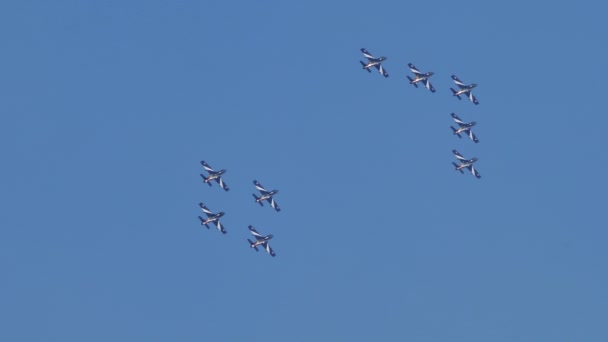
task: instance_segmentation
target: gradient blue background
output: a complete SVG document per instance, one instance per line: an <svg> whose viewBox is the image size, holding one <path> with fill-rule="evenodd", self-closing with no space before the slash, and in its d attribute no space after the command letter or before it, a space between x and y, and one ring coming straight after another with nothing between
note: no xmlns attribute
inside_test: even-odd
<svg viewBox="0 0 608 342"><path fill-rule="evenodd" d="M466 1L348 1L5 1L0 4L0 150L2 154L0 176L0 341L419 341L423 342L608 341L607 210L606 65L608 58L606 6L597 1L510 2ZM226 235L200 227L198 201L225 213ZM253 203L253 179L281 192L275 198L283 210L279 213ZM249 223L263 234L274 234L275 259L247 247ZM378 56L387 56L388 79L360 70L361 46ZM199 175L203 158L216 169L225 168L229 192L202 184ZM450 111L467 121L477 121L478 144L452 136ZM450 96L453 72L465 82L476 82L479 106ZM434 71L435 93L408 85L408 61L424 71ZM477 157L482 180L452 170L454 147L467 157Z"/></svg>

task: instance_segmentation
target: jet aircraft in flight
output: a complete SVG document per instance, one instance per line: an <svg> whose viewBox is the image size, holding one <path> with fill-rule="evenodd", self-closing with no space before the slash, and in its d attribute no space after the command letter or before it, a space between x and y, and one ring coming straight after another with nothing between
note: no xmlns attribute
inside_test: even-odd
<svg viewBox="0 0 608 342"><path fill-rule="evenodd" d="M273 235L271 235L263 236L256 231L253 226L249 225L248 227L251 233L256 239L256 241L254 242L248 239L247 239L249 243L251 248L255 248L256 252L258 251L258 246L261 246L273 257L277 256L276 255L270 246L268 242L269 240L273 238Z"/></svg>
<svg viewBox="0 0 608 342"><path fill-rule="evenodd" d="M375 67L384 77L388 77L389 75L386 71L382 66L381 63L387 59L387 57L382 57L376 58L368 52L365 48L361 48L361 51L368 61L368 63L363 63L365 62L361 61L360 62L364 69L371 73L371 67Z"/></svg>
<svg viewBox="0 0 608 342"><path fill-rule="evenodd" d="M476 105L480 104L472 93L472 89L476 87L478 85L474 83L467 85L466 85L459 80L455 75L451 76L455 83L459 88L458 92L452 88L450 88L453 93L453 96L456 96L460 101L461 99L460 95L465 95Z"/></svg>
<svg viewBox="0 0 608 342"><path fill-rule="evenodd" d="M410 76L407 76L410 82L410 84L413 84L416 88L418 87L417 83L422 82L425 86L428 89L432 92L435 92L435 90L431 83L430 84L429 78L435 74L432 72L423 73L418 70L412 63L409 63L408 65L412 73L414 73L415 77L413 80Z"/></svg>
<svg viewBox="0 0 608 342"><path fill-rule="evenodd" d="M260 197L259 197L254 194L252 194L255 199L256 202L263 206L263 201L265 200L269 202L272 208L274 208L277 212L280 211L278 204L274 201L273 196L278 193L278 190L267 191L257 180L254 180L253 182L257 190L261 193Z"/></svg>
<svg viewBox="0 0 608 342"><path fill-rule="evenodd" d="M224 212L220 212L216 214L212 212L201 202L199 205L202 211L207 215L207 219L204 219L200 216L197 217L201 220L201 225L204 225L209 229L208 223L212 223L216 226L218 230L224 234L226 234L227 233L225 229L219 220L225 214Z"/></svg>
<svg viewBox="0 0 608 342"><path fill-rule="evenodd" d="M481 178L481 176L473 166L473 164L479 159L475 158L469 159L468 160L461 155L457 150L452 151L454 155L460 162L460 164L457 164L453 162L452 163L455 167L456 170L462 172L460 173L464 173L462 169L465 168L469 169L473 175L477 178Z"/></svg>
<svg viewBox="0 0 608 342"><path fill-rule="evenodd" d="M210 186L212 185L210 181L214 180L226 191L230 190L229 189L226 183L224 183L221 177L226 171L225 169L220 170L216 171L209 166L205 161L201 161L201 163L205 170L209 173L209 177L206 177L202 174L200 174L204 181L206 183Z"/></svg>
<svg viewBox="0 0 608 342"><path fill-rule="evenodd" d="M450 126L453 131L454 134L461 138L460 132L461 133L466 133L470 138L472 140L476 143L480 142L479 141L472 131L472 127L476 125L476 122L472 122L468 123L463 122L455 113L451 113L451 115L454 121L458 124L459 128L457 129L451 126Z"/></svg>

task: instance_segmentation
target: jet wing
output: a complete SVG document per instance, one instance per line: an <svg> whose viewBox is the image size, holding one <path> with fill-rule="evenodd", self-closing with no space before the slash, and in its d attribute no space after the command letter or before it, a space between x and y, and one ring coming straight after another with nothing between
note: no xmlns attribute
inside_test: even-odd
<svg viewBox="0 0 608 342"><path fill-rule="evenodd" d="M215 178L216 182L226 191L230 190L229 189L229 188L226 183L225 183L221 177L217 178Z"/></svg>
<svg viewBox="0 0 608 342"><path fill-rule="evenodd" d="M459 80L456 75L452 75L451 77L455 83L457 85L461 88L466 87L466 85Z"/></svg>
<svg viewBox="0 0 608 342"><path fill-rule="evenodd" d="M255 240L259 240L263 239L263 236L256 231L252 225L249 225L248 228L253 236L257 239Z"/></svg>
<svg viewBox="0 0 608 342"><path fill-rule="evenodd" d="M385 77L388 77L389 75L385 69L383 68L381 64L376 64L375 66L378 71Z"/></svg>
<svg viewBox="0 0 608 342"><path fill-rule="evenodd" d="M371 61L375 61L376 59L375 57L364 48L360 48L361 51L365 57L366 58Z"/></svg>
<svg viewBox="0 0 608 342"><path fill-rule="evenodd" d="M457 150L454 150L452 151L454 155L459 161L464 162L462 161L467 161L467 159L462 156Z"/></svg>
<svg viewBox="0 0 608 342"><path fill-rule="evenodd" d="M463 126L467 124L461 120L455 113L451 113L451 115L453 119L458 125L462 127Z"/></svg>
<svg viewBox="0 0 608 342"><path fill-rule="evenodd" d="M467 167L475 177L479 179L480 177L481 179L481 175L478 172L473 166L474 165L471 165L467 166Z"/></svg>
<svg viewBox="0 0 608 342"><path fill-rule="evenodd" d="M471 101L476 105L480 104L479 103L478 101L473 94L472 91L469 91L468 94L468 96L470 100Z"/></svg>
<svg viewBox="0 0 608 342"><path fill-rule="evenodd" d="M268 191L256 180L253 181L253 182L256 188L259 192L263 194L266 194L270 191Z"/></svg>
<svg viewBox="0 0 608 342"><path fill-rule="evenodd" d="M475 142L476 143L480 142L479 141L471 129L468 129L468 134L469 138Z"/></svg>
<svg viewBox="0 0 608 342"><path fill-rule="evenodd" d="M201 161L201 163L204 169L211 174L214 174L216 171L209 166L205 161Z"/></svg>
<svg viewBox="0 0 608 342"><path fill-rule="evenodd" d="M199 205L202 211L208 216L214 215L213 214L202 202L200 203L199 204Z"/></svg>
<svg viewBox="0 0 608 342"><path fill-rule="evenodd" d="M227 233L224 227L220 222L219 220L215 220L217 221L213 221L213 222L217 228L221 233L225 234Z"/></svg>
<svg viewBox="0 0 608 342"><path fill-rule="evenodd" d="M434 87L433 87L428 78L423 81L426 88L430 90L430 91L434 93L435 91Z"/></svg>
<svg viewBox="0 0 608 342"><path fill-rule="evenodd" d="M268 242L264 242L262 245L269 254L273 257L277 256L276 255L270 246Z"/></svg>
<svg viewBox="0 0 608 342"><path fill-rule="evenodd" d="M267 199L267 200L270 204L272 208L274 208L278 213L281 210L277 203L276 203L272 197L268 198Z"/></svg>
<svg viewBox="0 0 608 342"><path fill-rule="evenodd" d="M408 65L412 73L414 73L416 75L422 75L422 73L411 63L408 64Z"/></svg>

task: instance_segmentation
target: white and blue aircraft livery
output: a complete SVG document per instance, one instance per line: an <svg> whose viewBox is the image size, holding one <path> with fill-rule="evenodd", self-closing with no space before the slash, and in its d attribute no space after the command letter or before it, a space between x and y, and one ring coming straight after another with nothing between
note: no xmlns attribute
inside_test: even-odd
<svg viewBox="0 0 608 342"><path fill-rule="evenodd" d="M390 75L384 69L381 64L381 63L387 59L387 57L382 57L376 58L368 52L365 48L361 48L360 50L367 59L369 63L363 63L365 62L361 61L360 62L363 67L363 69L368 70L366 71L371 72L371 67L375 67L384 77L388 77Z"/></svg>
<svg viewBox="0 0 608 342"><path fill-rule="evenodd" d="M225 169L220 170L216 171L209 166L205 161L201 161L201 163L205 170L209 173L209 177L206 177L202 174L200 174L206 184L207 183L210 187L212 184L210 182L214 180L226 191L230 190L229 189L226 183L224 183L221 177L226 171Z"/></svg>
<svg viewBox="0 0 608 342"><path fill-rule="evenodd" d="M478 85L474 83L467 85L466 85L459 80L455 75L451 75L452 78L455 83L459 88L458 92L452 88L450 88L453 93L453 96L456 96L460 101L461 99L460 95L464 95L468 97L475 105L478 105L479 103L472 93L472 89L476 87Z"/></svg>
<svg viewBox="0 0 608 342"><path fill-rule="evenodd" d="M265 200L269 202L272 208L274 208L277 212L280 211L278 204L274 201L273 196L278 193L278 190L267 191L257 180L254 180L253 182L257 190L261 193L260 197L259 197L254 194L252 194L255 199L256 202L263 206L263 201Z"/></svg>
<svg viewBox="0 0 608 342"><path fill-rule="evenodd" d="M407 77L410 82L410 84L413 84L416 88L418 87L417 83L422 82L425 86L429 90L434 93L435 91L434 87L432 85L429 80L429 78L435 73L431 72L423 73L418 70L412 63L409 63L408 65L412 73L414 73L415 77L414 79L408 76Z"/></svg>
<svg viewBox="0 0 608 342"><path fill-rule="evenodd" d="M225 214L224 212L220 212L216 214L212 212L201 202L199 205L202 211L207 215L207 219L204 219L200 216L197 217L201 220L201 225L204 225L209 229L208 223L212 223L216 226L218 230L224 234L226 234L227 233L225 229L221 223L220 224L219 219Z"/></svg>
<svg viewBox="0 0 608 342"><path fill-rule="evenodd" d="M451 115L454 121L458 124L459 128L457 129L451 126L450 126L453 131L454 134L461 138L461 133L466 133L469 137L472 140L476 143L480 142L479 141L472 131L472 127L476 125L476 122L472 122L468 123L463 122L455 113L451 113Z"/></svg>
<svg viewBox="0 0 608 342"><path fill-rule="evenodd" d="M258 251L258 246L261 246L273 257L277 256L276 255L270 246L268 242L269 240L273 238L273 235L271 235L263 236L256 231L253 226L249 225L248 227L253 236L256 238L256 241L254 242L248 239L247 239L249 243L251 248L255 248L256 252Z"/></svg>
<svg viewBox="0 0 608 342"><path fill-rule="evenodd" d="M456 170L462 172L460 173L464 173L462 169L465 168L469 169L473 175L477 178L481 178L481 176L473 166L473 164L479 159L475 158L469 159L468 160L461 155L457 150L452 151L455 157L460 161L459 165L453 162L452 164L454 165Z"/></svg>

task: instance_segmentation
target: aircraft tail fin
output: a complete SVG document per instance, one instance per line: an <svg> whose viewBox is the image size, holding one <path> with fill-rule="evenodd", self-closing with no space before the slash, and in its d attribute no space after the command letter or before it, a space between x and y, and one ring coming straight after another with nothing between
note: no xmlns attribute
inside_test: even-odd
<svg viewBox="0 0 608 342"><path fill-rule="evenodd" d="M259 197L258 197L254 194L252 194L256 201L256 202L260 204L260 206L263 206L263 203L260 199L259 201Z"/></svg>
<svg viewBox="0 0 608 342"><path fill-rule="evenodd" d="M413 84L417 89L418 87L418 86L415 82L414 84L414 80L408 76L406 76L410 82L410 84Z"/></svg>
<svg viewBox="0 0 608 342"><path fill-rule="evenodd" d="M450 88L450 89L453 93L454 97L455 95L460 101L461 99L461 98L453 88Z"/></svg>
<svg viewBox="0 0 608 342"><path fill-rule="evenodd" d="M363 69L365 69L369 72L371 73L370 67L369 69L367 66L364 62L360 61L360 62L363 67Z"/></svg>
<svg viewBox="0 0 608 342"><path fill-rule="evenodd" d="M457 163L452 162L452 163L454 166L456 170L460 171L461 174L465 174L464 173L462 169L458 169L459 165L455 164Z"/></svg>
<svg viewBox="0 0 608 342"><path fill-rule="evenodd" d="M461 137L461 136L454 127L450 126L451 130L452 129L455 135L456 134L460 139Z"/></svg>
<svg viewBox="0 0 608 342"><path fill-rule="evenodd" d="M255 247L254 244L251 240L247 239L247 240L252 248L254 248L256 251L257 253L258 249L256 245Z"/></svg>

